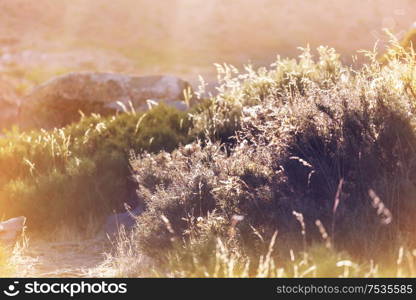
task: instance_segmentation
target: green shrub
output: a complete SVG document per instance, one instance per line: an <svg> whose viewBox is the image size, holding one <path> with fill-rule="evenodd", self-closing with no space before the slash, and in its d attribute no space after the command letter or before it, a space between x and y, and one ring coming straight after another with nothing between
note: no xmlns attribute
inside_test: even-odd
<svg viewBox="0 0 416 300"><path fill-rule="evenodd" d="M19 132L16 130L8 132L0 140L0 209L3 217L11 217L25 214L32 230L60 223L80 224L91 216L103 216L134 195L135 185L131 178L131 173L128 162L131 150L157 152L161 150L171 151L180 144L188 143L190 139L188 132L192 125L186 113L160 104L145 114L130 113L107 117L95 115L63 128L46 131Z"/></svg>

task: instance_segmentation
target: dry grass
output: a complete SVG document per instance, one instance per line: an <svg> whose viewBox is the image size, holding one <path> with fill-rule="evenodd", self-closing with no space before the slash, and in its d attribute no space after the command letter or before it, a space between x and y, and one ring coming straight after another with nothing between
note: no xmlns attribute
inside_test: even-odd
<svg viewBox="0 0 416 300"><path fill-rule="evenodd" d="M373 260L361 261L355 260L345 253L337 251L322 244L309 245L305 251L299 252L289 248L283 258L278 259L273 255L275 251L281 252L279 248L283 242L275 234L270 241L263 241L266 251L257 257L249 257L243 249L233 246L229 239L217 238L213 249L209 253L209 258L193 252L194 248L189 244L184 244L182 249L171 252L167 255L168 263L163 265L144 255L131 239L126 238L119 242L114 254L108 254L104 263L94 269L93 273L105 277L159 277L202 278L206 277L213 278L239 278L243 277L258 278L272 277L277 278L328 277L361 277L365 278L378 277L416 277L415 265L416 249L412 250L401 247L396 250L392 262L381 262L377 263Z"/></svg>

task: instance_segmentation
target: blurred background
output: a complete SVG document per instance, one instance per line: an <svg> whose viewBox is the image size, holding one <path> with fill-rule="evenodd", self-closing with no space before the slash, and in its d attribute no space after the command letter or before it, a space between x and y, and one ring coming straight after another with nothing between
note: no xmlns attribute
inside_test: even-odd
<svg viewBox="0 0 416 300"><path fill-rule="evenodd" d="M399 37L407 31L415 20L416 1L412 0L229 0L116 0L0 0L0 89L2 94L23 95L32 87L54 76L72 71L87 70L122 72L141 75L156 74L175 74L195 84L199 73L209 81L215 79L214 62L227 62L238 66L250 62L255 65L268 65L278 54L285 57L294 57L299 53L296 47L309 45L313 48L319 45L326 45L336 48L347 62L358 49L371 49L377 40L381 40L381 48L386 38L381 29L388 28Z"/></svg>

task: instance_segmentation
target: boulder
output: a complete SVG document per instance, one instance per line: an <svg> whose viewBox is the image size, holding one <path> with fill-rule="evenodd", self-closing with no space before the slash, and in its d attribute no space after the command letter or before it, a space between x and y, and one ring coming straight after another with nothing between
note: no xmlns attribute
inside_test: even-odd
<svg viewBox="0 0 416 300"><path fill-rule="evenodd" d="M165 103L181 109L186 109L185 105L178 105L183 99L184 90L191 88L187 82L175 76L131 76L123 74L111 73L78 72L80 73L71 73L54 78L35 88L26 98L21 108L21 121L35 127L60 127L79 119L81 110L84 114L97 113L105 114L124 109L123 106L129 109L131 104L138 110L148 109L147 100Z"/></svg>
<svg viewBox="0 0 416 300"><path fill-rule="evenodd" d="M19 107L17 103L9 100L10 99L4 98L0 94L0 129L2 128L6 128L10 127L17 122L19 110Z"/></svg>
<svg viewBox="0 0 416 300"><path fill-rule="evenodd" d="M19 103L20 101L17 96L15 92L15 87L13 82L5 78L0 77L0 128L10 127L13 124L17 122L19 111Z"/></svg>

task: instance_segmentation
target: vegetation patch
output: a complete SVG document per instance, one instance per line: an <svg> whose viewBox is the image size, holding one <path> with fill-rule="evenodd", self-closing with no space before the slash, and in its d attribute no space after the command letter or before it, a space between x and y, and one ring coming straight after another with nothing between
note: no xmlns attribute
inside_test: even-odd
<svg viewBox="0 0 416 300"><path fill-rule="evenodd" d="M161 150L171 151L179 145L188 143L191 124L187 114L161 104L146 113L127 113L109 117L103 117L96 115L85 117L79 122L63 128L49 131L39 130L28 132L20 132L16 129L8 132L0 139L0 209L4 218L25 215L28 219L29 229L39 229L60 223L77 224L81 229L83 222L92 216L98 217L108 214L113 209L135 196L135 185L132 180L128 161L131 149L142 151L157 152Z"/></svg>
<svg viewBox="0 0 416 300"><path fill-rule="evenodd" d="M389 264L400 249L413 249L415 201L413 196L415 188L415 98L412 91L415 81L409 74L415 63L414 53L401 49L403 55L382 68L374 53L366 52L370 62L358 70L342 64L334 50L320 46L318 59L313 59L309 49L304 49L298 61L280 59L268 69L263 68L256 71L248 66L242 75L235 68L225 65L218 67L223 79L219 94L206 109L195 116L195 128L205 128L207 139L187 145L171 153L143 154L131 161L138 187L138 196L146 205L146 211L139 217L135 234L129 238L130 247L152 259L164 270L170 270L174 276L276 276L280 266L286 276L294 276L283 263L298 253L302 253L303 264L316 268L313 275L326 274L323 266L311 262L311 253L329 252L324 256L333 257L334 265L349 255L362 262L372 259ZM230 139L226 133L236 131ZM221 267L220 259L225 259Z"/></svg>

